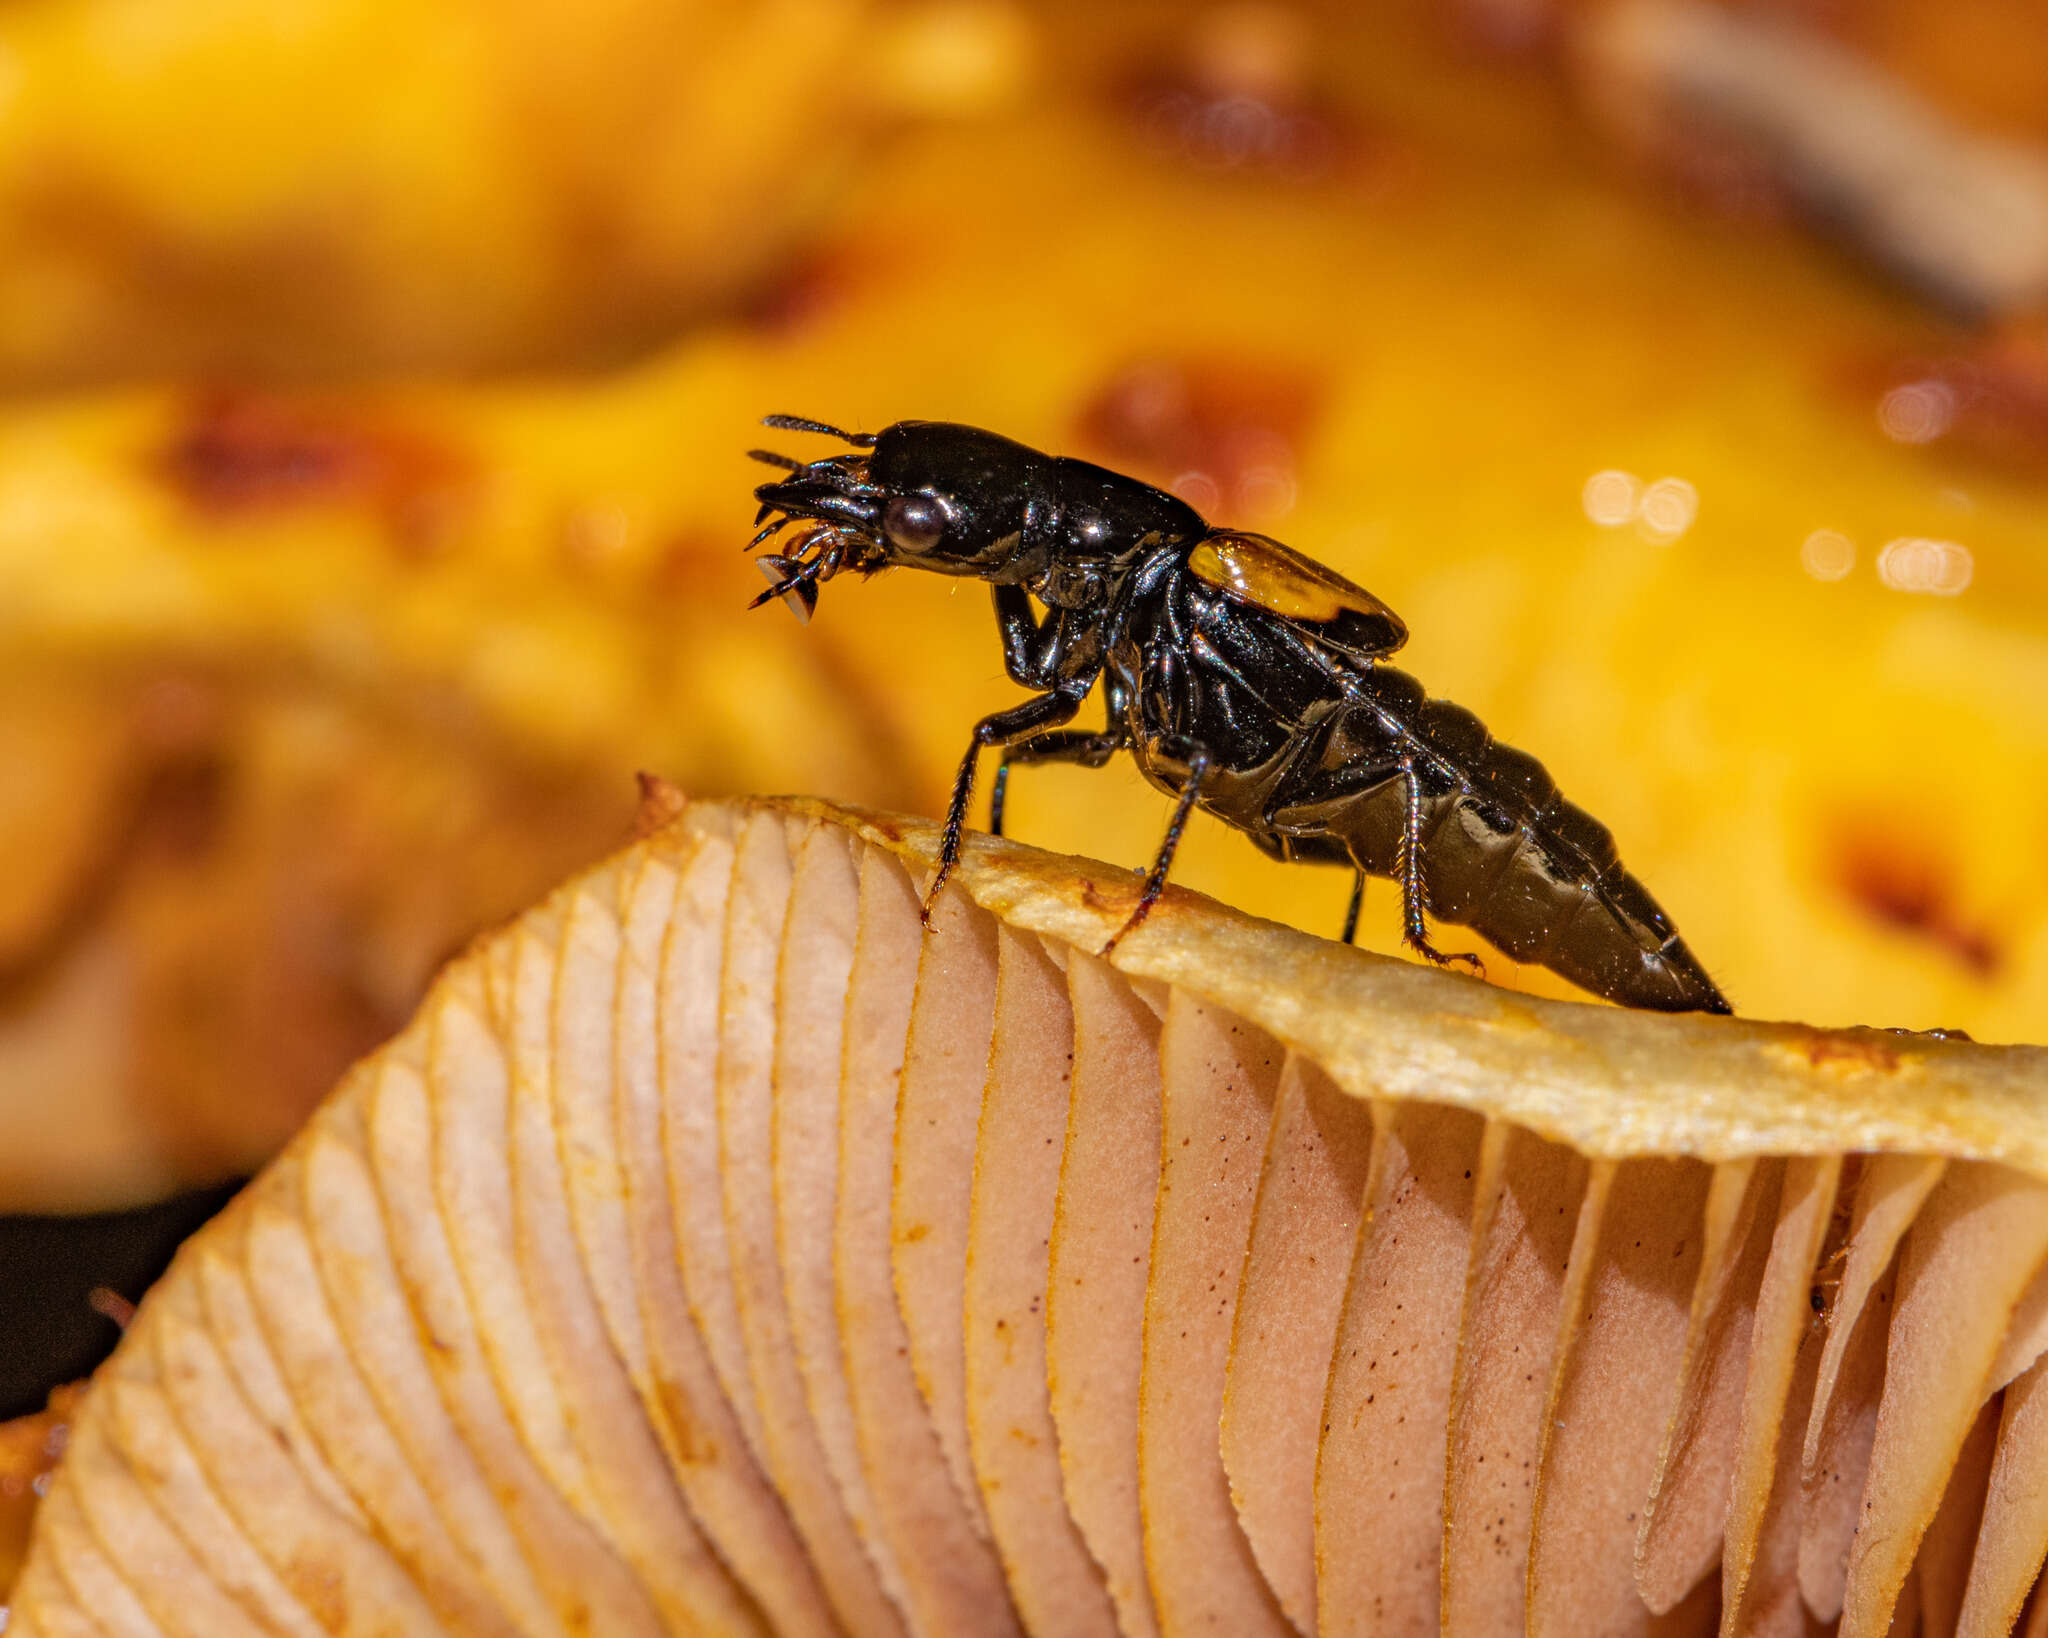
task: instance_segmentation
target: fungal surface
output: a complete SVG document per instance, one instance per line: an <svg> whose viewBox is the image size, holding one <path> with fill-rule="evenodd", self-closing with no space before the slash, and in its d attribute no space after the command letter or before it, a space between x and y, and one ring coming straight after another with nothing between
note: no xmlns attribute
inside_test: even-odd
<svg viewBox="0 0 2048 1638"><path fill-rule="evenodd" d="M2038 1634L2048 1611L2028 1604L2048 1540L2048 1053L1541 1002L1304 937L1178 893L1109 961L1096 955L1138 886L1123 873L996 843L973 846L926 933L917 915L936 840L931 827L797 802L682 805L670 792L657 829L452 964L409 1029L353 1072L281 1159L183 1252L91 1389L12 1602L9 1638L227 1634L1500 1634Z"/></svg>

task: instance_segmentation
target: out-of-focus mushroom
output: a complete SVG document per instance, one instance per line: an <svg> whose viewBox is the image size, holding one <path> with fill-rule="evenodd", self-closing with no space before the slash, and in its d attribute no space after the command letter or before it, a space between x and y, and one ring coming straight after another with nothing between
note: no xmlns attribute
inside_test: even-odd
<svg viewBox="0 0 2048 1638"><path fill-rule="evenodd" d="M1769 11L1743 11L1694 0L1619 0L1587 9L1572 32L1580 83L1589 106L1630 150L1725 203L1756 205L1775 198L1788 201L1942 304L1971 317L1999 317L2037 310L2048 297L2048 148L1972 131L1848 48Z"/></svg>
<svg viewBox="0 0 2048 1638"><path fill-rule="evenodd" d="M13 388L187 373L209 379L477 368L612 357L743 298L828 196L817 179L850 159L881 112L862 49L876 25L865 0L747 0L744 4L619 0L601 6L337 3L168 5L140 14L106 0L63 0L1 15L0 186L0 381Z"/></svg>

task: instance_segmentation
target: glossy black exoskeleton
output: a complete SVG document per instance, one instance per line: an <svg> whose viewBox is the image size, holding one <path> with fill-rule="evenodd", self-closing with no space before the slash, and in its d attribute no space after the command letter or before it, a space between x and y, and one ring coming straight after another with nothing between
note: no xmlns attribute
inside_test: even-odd
<svg viewBox="0 0 2048 1638"><path fill-rule="evenodd" d="M1537 760L1493 740L1473 713L1426 696L1415 679L1382 663L1408 636L1392 609L1331 571L1264 536L1214 528L1177 496L1086 462L1050 456L969 425L904 421L873 435L778 415L765 424L841 438L855 450L807 463L756 451L788 476L759 486L758 546L795 522L808 525L793 551L760 559L775 596L807 618L822 581L844 571L909 566L991 582L1007 673L1034 697L978 722L955 783L933 895L957 858L980 751L1001 746L990 825L1000 835L1008 769L1015 763L1065 761L1099 768L1121 749L1177 804L1162 846L1120 939L1142 922L1161 892L1188 813L1196 804L1242 831L1271 856L1350 865L1355 878L1344 938L1353 936L1366 873L1400 883L1407 944L1434 963L1479 961L1433 948L1424 916L1469 926L1515 959L1540 964L1624 1006L1726 1013L1731 1009L1648 892L1620 864L1610 831L1562 796ZM1066 728L1100 680L1107 720L1099 732Z"/></svg>

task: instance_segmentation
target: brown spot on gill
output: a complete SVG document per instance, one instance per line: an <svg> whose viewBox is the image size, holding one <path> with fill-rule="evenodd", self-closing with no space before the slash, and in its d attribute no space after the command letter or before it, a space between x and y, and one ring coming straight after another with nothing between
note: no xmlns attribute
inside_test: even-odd
<svg viewBox="0 0 2048 1638"><path fill-rule="evenodd" d="M719 1446L703 1430L687 1391L679 1384L664 1375L655 1378L656 1396L662 1416L671 1437L677 1459L687 1466L702 1466L715 1463L719 1456Z"/></svg>
<svg viewBox="0 0 2048 1638"><path fill-rule="evenodd" d="M1080 892L1083 903L1088 909L1104 912L1126 909L1129 901L1128 894L1121 891L1105 893L1093 878L1083 877L1080 882Z"/></svg>
<svg viewBox="0 0 2048 1638"><path fill-rule="evenodd" d="M1213 6L1178 28L1171 43L1118 80L1112 97L1148 147L1166 159L1207 169L1299 181L1316 179L1350 167L1368 146L1360 119L1317 81L1315 25L1305 10L1279 3L1240 3Z"/></svg>
<svg viewBox="0 0 2048 1638"><path fill-rule="evenodd" d="M1858 909L1888 928L1915 935L1954 958L1979 979L1991 979L2002 965L2004 953L1990 929L1960 907L1953 868L1933 849L1892 834L1860 836L1837 851L1836 885Z"/></svg>
<svg viewBox="0 0 2048 1638"><path fill-rule="evenodd" d="M313 505L364 505L382 514L394 542L407 555L423 554L438 545L467 484L470 462L447 444L399 422L390 411L327 396L215 389L196 398L157 460L164 477L191 505L204 512L231 517Z"/></svg>
<svg viewBox="0 0 2048 1638"><path fill-rule="evenodd" d="M1828 1032L1801 1028L1792 1031L1778 1049L1792 1062L1843 1077L1894 1073L1900 1065L1900 1054L1894 1045L1875 1032L1851 1031Z"/></svg>
<svg viewBox="0 0 2048 1638"><path fill-rule="evenodd" d="M278 1573L286 1588L323 1630L333 1632L345 1630L349 1623L350 1608L344 1574L329 1559L315 1555L292 1552L287 1556Z"/></svg>
<svg viewBox="0 0 2048 1638"><path fill-rule="evenodd" d="M1295 503L1300 449L1312 429L1323 395L1321 384L1305 371L1269 363L1213 358L1141 360L1114 374L1080 410L1077 435L1095 453L1173 491L1217 521L1282 517Z"/></svg>

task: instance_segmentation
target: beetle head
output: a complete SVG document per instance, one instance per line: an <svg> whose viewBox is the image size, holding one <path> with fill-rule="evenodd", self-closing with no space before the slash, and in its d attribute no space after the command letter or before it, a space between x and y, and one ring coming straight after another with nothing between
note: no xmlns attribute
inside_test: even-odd
<svg viewBox="0 0 2048 1638"><path fill-rule="evenodd" d="M831 433L865 450L802 464L758 450L755 457L785 468L790 476L757 487L763 526L752 543L758 545L794 522L813 523L790 554L764 556L759 561L773 583L761 600L780 595L801 618L815 606L817 584L848 568L869 572L892 566L913 566L950 574L1019 582L1044 565L1028 559L1023 542L1030 501L1043 484L1045 457L1021 444L969 426L939 422L900 421L878 434L848 434L820 423L773 415L764 423L781 428Z"/></svg>
<svg viewBox="0 0 2048 1638"><path fill-rule="evenodd" d="M881 433L869 465L870 477L884 494L880 533L892 560L941 572L1000 580L1021 580L1043 565L1024 559L1039 556L1024 545L1034 500L1044 505L1046 456L1011 440L971 426L941 422L900 422Z"/></svg>

